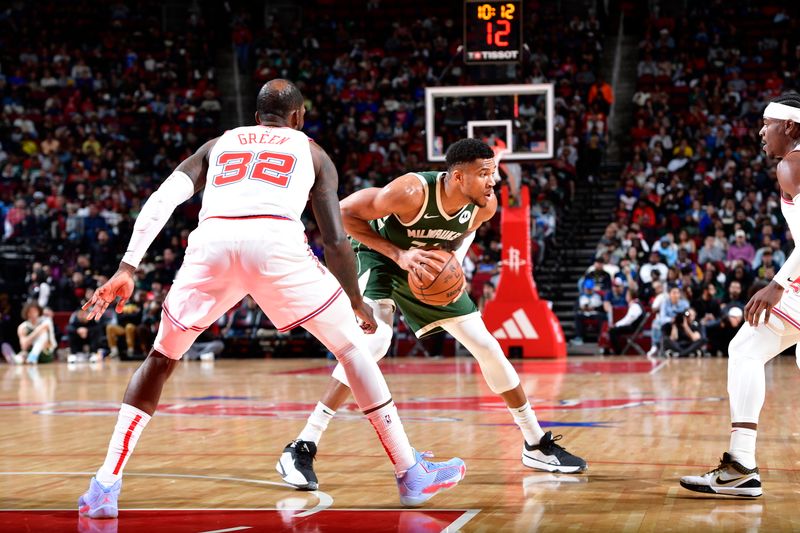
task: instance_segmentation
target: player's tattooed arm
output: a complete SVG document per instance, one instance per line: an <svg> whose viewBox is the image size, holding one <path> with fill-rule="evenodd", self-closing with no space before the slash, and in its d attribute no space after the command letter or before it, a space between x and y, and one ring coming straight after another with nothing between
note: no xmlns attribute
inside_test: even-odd
<svg viewBox="0 0 800 533"><path fill-rule="evenodd" d="M322 236L326 265L339 282L350 300L351 305L357 316L362 322L362 328L368 333L374 333L377 326L370 307L364 302L358 286L357 272L355 256L343 227L338 197L338 173L328 155L316 144L312 142L311 149L316 177L315 183L311 190L312 209Z"/></svg>
<svg viewBox="0 0 800 533"><path fill-rule="evenodd" d="M201 191L205 186L209 164L209 155L214 146L219 138L217 137L209 141L203 145L193 154L179 164L176 170L184 173L191 179L195 186L195 194Z"/></svg>
<svg viewBox="0 0 800 533"><path fill-rule="evenodd" d="M350 235L371 249L391 259L408 272L417 272L420 277L432 280L444 264L440 257L426 250L418 248L402 249L373 230L368 222L392 215L397 216L402 222L409 222L415 218L422 208L425 196L421 182L414 174L406 174L394 180L382 188L369 188L358 191L341 201L341 210L345 228Z"/></svg>

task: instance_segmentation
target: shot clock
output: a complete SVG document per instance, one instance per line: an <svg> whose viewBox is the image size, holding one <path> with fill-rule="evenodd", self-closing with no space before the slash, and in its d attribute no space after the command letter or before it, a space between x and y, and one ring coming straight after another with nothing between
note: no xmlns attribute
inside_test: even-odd
<svg viewBox="0 0 800 533"><path fill-rule="evenodd" d="M520 61L522 52L522 0L465 0L464 41L464 61L468 64L509 63Z"/></svg>

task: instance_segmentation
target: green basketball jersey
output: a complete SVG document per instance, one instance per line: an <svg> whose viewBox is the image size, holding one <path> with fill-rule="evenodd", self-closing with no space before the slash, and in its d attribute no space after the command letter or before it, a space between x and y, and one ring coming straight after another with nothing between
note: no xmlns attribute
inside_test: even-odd
<svg viewBox="0 0 800 533"><path fill-rule="evenodd" d="M408 285L408 274L388 258L354 239L352 243L356 254L359 277L369 273L363 295L374 301L391 300L402 313L407 324L419 338L439 331L447 323L461 321L479 313L476 306L467 293L463 293L456 301L444 306L434 306L417 300ZM379 234L403 250L418 247L438 247L452 250L457 239L467 232L478 209L475 204L468 204L452 216L448 216L441 208L441 194L445 172L430 171L414 173L423 185L425 199L421 210L410 223L405 224L394 214L370 222L371 227Z"/></svg>
<svg viewBox="0 0 800 533"><path fill-rule="evenodd" d="M445 172L428 171L414 173L423 185L425 199L421 210L413 220L406 224L395 214L370 222L371 227L380 235L402 249L436 247L453 250L452 242L467 232L478 209L475 204L469 203L453 215L447 215L441 207L441 194ZM356 252L367 250L366 246L353 239L353 245Z"/></svg>

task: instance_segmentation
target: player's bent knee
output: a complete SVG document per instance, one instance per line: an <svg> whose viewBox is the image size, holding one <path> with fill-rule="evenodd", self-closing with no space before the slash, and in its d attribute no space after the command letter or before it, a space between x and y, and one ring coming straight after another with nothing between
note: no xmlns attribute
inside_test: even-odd
<svg viewBox="0 0 800 533"><path fill-rule="evenodd" d="M476 350L473 354L478 361L487 384L493 393L500 394L516 388L520 382L518 374L505 355L497 341L493 337L494 343L487 343Z"/></svg>
<svg viewBox="0 0 800 533"><path fill-rule="evenodd" d="M739 360L746 359L761 359L758 350L754 350L753 341L755 339L754 330L749 324L745 324L740 329L728 345L729 364L734 363Z"/></svg>
<svg viewBox="0 0 800 533"><path fill-rule="evenodd" d="M393 330L390 324L379 321L376 332L367 336L366 342L372 348L371 353L376 362L384 358L390 349L393 336Z"/></svg>
<svg viewBox="0 0 800 533"><path fill-rule="evenodd" d="M363 353L359 350L357 346L353 344L349 344L343 346L335 351L333 353L339 363L343 366L349 365L360 357L364 357Z"/></svg>

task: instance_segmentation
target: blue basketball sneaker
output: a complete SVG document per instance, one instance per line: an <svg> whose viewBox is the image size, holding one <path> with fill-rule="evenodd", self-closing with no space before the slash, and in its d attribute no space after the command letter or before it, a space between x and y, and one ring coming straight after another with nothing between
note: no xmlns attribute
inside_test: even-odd
<svg viewBox="0 0 800 533"><path fill-rule="evenodd" d="M430 451L421 453L414 450L417 461L412 467L407 470L403 476L397 479L398 488L400 493L400 500L402 505L410 507L420 506L439 492L453 487L464 478L466 471L466 464L458 457L445 462L430 462L425 459L434 456Z"/></svg>
<svg viewBox="0 0 800 533"><path fill-rule="evenodd" d="M122 479L119 479L115 484L108 488L105 487L93 477L91 480L89 490L79 498L79 515L91 518L116 518L118 515L118 499L121 489Z"/></svg>

